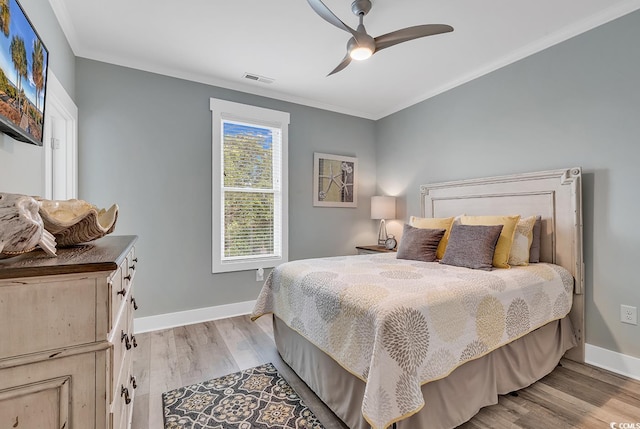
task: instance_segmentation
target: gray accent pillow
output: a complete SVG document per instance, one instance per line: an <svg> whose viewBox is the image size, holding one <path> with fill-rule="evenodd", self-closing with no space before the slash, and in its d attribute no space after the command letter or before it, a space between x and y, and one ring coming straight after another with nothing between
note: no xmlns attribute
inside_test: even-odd
<svg viewBox="0 0 640 429"><path fill-rule="evenodd" d="M405 224L403 231L403 235L398 248L397 255L397 259L405 259L422 261L427 262L432 262L436 261L436 251L441 240L445 233L446 229L434 229L418 228Z"/></svg>
<svg viewBox="0 0 640 429"><path fill-rule="evenodd" d="M533 234L532 243L530 249L530 254L529 263L540 263L541 234L541 216L537 216L536 221L533 228Z"/></svg>
<svg viewBox="0 0 640 429"><path fill-rule="evenodd" d="M440 263L448 265L491 271L493 266L493 257L498 239L504 225L493 225L489 226L481 225L471 225L453 224L445 253Z"/></svg>

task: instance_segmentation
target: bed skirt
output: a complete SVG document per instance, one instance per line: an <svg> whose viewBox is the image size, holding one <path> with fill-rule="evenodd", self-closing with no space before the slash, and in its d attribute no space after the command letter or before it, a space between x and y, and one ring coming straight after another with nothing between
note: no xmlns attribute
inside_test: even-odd
<svg viewBox="0 0 640 429"><path fill-rule="evenodd" d="M422 389L426 405L417 413L397 423L397 429L428 428L432 429L456 427L473 417L482 407L497 404L499 395L524 388L548 374L554 369L565 352L577 344L569 317L549 323L519 339L487 354L483 357L466 363L454 370L448 377L425 384ZM351 429L370 429L369 425L362 416L361 406L366 384L348 372L327 355L274 316L274 335L277 348L282 358L336 415Z"/></svg>

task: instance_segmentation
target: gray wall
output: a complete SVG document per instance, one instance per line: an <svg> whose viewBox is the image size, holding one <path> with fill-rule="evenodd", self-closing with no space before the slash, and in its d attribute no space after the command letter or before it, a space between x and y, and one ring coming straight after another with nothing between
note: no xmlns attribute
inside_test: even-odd
<svg viewBox="0 0 640 429"><path fill-rule="evenodd" d="M620 323L620 303L640 307L640 285L636 271L640 253L640 233L636 217L639 212L640 161L640 50L637 45L640 35L640 12L636 12L549 49L376 122L377 179L380 190L403 195L401 217L419 213L419 185L425 183L578 166L583 166L584 228L584 246L586 269L586 338L588 343L640 358L640 327Z"/></svg>
<svg viewBox="0 0 640 429"><path fill-rule="evenodd" d="M79 112L79 197L99 206L107 206L117 202L121 210L115 233L139 235L138 253L141 260L136 282L136 295L141 306L139 317L219 305L255 299L263 282L255 282L255 272L211 274L211 188L212 166L210 97L218 98L290 112L289 153L289 248L290 259L355 253L355 245L372 242L376 232L375 222L369 219L369 197L374 193L376 176L374 122L367 120L94 61L78 58L76 64L76 89ZM314 208L312 204L312 168L314 151L358 157L360 176L358 209Z"/></svg>
<svg viewBox="0 0 640 429"><path fill-rule="evenodd" d="M43 148L17 141L3 134L0 134L0 192L22 193L32 195L40 195L44 192L43 163ZM71 97L75 99L75 58L49 3L47 0L21 0L20 3L25 11L49 52L49 70L53 72Z"/></svg>

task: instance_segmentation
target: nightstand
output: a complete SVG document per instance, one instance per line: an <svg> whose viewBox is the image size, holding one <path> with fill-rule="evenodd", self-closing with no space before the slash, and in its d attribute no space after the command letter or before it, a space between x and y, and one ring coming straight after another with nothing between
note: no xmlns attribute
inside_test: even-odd
<svg viewBox="0 0 640 429"><path fill-rule="evenodd" d="M364 246L356 246L358 256L359 255L365 254L384 253L389 253L396 252L396 249L389 250L384 247L385 246L379 245L366 245Z"/></svg>

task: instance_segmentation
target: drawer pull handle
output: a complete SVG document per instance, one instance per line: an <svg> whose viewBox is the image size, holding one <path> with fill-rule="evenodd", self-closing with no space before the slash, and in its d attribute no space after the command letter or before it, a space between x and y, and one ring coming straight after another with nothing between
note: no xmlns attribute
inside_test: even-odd
<svg viewBox="0 0 640 429"><path fill-rule="evenodd" d="M122 297L124 297L126 292L124 288L123 288L117 292L117 295L122 295Z"/></svg>
<svg viewBox="0 0 640 429"><path fill-rule="evenodd" d="M129 274L125 276L124 279L130 281L132 277L131 274Z"/></svg>
<svg viewBox="0 0 640 429"><path fill-rule="evenodd" d="M136 263L138 262L138 258L136 256L133 260L133 262L137 262Z"/></svg>
<svg viewBox="0 0 640 429"><path fill-rule="evenodd" d="M131 297L130 303L131 302L135 311L136 309L137 311L138 307L137 303L134 297Z"/></svg>
<svg viewBox="0 0 640 429"><path fill-rule="evenodd" d="M132 334L130 338L134 348L137 348L137 343L134 335Z"/></svg>
<svg viewBox="0 0 640 429"><path fill-rule="evenodd" d="M135 264L129 267L131 270L135 270L136 269L136 265Z"/></svg>
<svg viewBox="0 0 640 429"><path fill-rule="evenodd" d="M123 331L121 331L121 342L123 342L124 340L125 346L125 347L127 350L131 349L131 344L129 338L129 336Z"/></svg>
<svg viewBox="0 0 640 429"><path fill-rule="evenodd" d="M137 389L137 384L136 377L134 376L130 376L130 381L132 385L133 389Z"/></svg>
<svg viewBox="0 0 640 429"><path fill-rule="evenodd" d="M123 386L121 386L121 397L125 396L124 397L125 401L125 404L129 404L131 403L131 399L129 395L129 390Z"/></svg>

